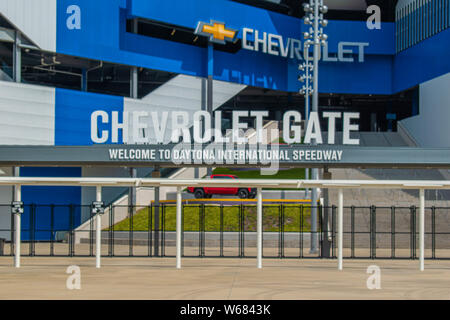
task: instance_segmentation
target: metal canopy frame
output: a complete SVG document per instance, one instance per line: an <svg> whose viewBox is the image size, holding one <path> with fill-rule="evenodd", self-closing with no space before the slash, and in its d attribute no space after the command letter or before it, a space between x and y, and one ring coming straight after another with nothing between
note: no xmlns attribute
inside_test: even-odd
<svg viewBox="0 0 450 320"><path fill-rule="evenodd" d="M230 163L225 161L209 163L204 161L188 163L182 162L178 164L169 159L159 159L160 152L171 151L178 145L173 144L161 145L119 145L64 146L16 146L0 145L0 166L111 166L144 167L154 166L165 167L205 167L209 166L220 167L266 167L270 166L271 162L263 163L261 161L241 163L237 161ZM267 150L277 150L286 152L291 159L274 161L280 167L296 167L311 168L315 167L342 168L421 168L450 169L450 148L382 147L370 147L323 145L316 146L300 145L267 145ZM122 159L111 159L110 150L121 150L125 153L131 150L155 150L156 158L144 160ZM342 152L342 158L338 160L311 160L305 159L293 160L294 152L308 152L338 151ZM198 150L196 145L181 145L184 149ZM239 151L245 146L236 145L234 150Z"/></svg>
<svg viewBox="0 0 450 320"><path fill-rule="evenodd" d="M238 185L257 188L257 268L262 268L262 189L275 187L290 188L319 188L338 189L338 269L343 270L343 215L344 205L343 190L355 188L372 189L416 189L420 190L419 203L419 270L424 271L424 244L425 222L425 190L444 189L450 189L450 181L393 180L308 180L296 180L242 179L230 181L217 179L184 179L128 178L78 178L0 177L0 185L15 186L14 201L21 202L21 187L29 185L38 186L96 186L96 201L100 202L102 198L102 187L121 187L125 186L132 187L159 187L163 186L176 187L177 191L176 202L176 268L181 269L181 247L182 191L185 187L198 185L214 187L234 187ZM15 241L14 264L16 268L20 268L21 220L20 213L15 213ZM96 214L96 267L101 268L101 214Z"/></svg>

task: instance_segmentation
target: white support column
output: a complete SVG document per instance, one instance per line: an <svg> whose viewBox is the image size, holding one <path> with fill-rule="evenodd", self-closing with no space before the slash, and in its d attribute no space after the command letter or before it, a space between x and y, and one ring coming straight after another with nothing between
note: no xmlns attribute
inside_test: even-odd
<svg viewBox="0 0 450 320"><path fill-rule="evenodd" d="M101 266L101 214L97 213L96 218L96 268L100 268ZM97 185L96 190L96 201L98 202L102 201L102 187Z"/></svg>
<svg viewBox="0 0 450 320"><path fill-rule="evenodd" d="M181 236L182 204L182 189L181 187L177 187L176 204L176 267L177 269L181 269Z"/></svg>
<svg viewBox="0 0 450 320"><path fill-rule="evenodd" d="M257 268L260 269L262 268L262 240L263 242L262 235L263 230L262 223L263 218L262 211L263 211L262 204L262 188L258 187L257 190Z"/></svg>
<svg viewBox="0 0 450 320"><path fill-rule="evenodd" d="M20 44L21 46L21 38L20 31L15 31L15 41L13 45L13 78L15 82L21 82L22 75L21 74L22 60L21 49Z"/></svg>
<svg viewBox="0 0 450 320"><path fill-rule="evenodd" d="M20 268L21 248L21 214L17 213L14 215L15 223L15 246L14 244L15 249L14 264L15 268ZM17 184L14 188L14 201L21 201L21 186Z"/></svg>
<svg viewBox="0 0 450 320"><path fill-rule="evenodd" d="M338 201L338 269L341 270L343 269L343 190L339 188Z"/></svg>
<svg viewBox="0 0 450 320"><path fill-rule="evenodd" d="M419 222L419 251L420 271L424 271L424 247L425 221L425 191L424 189L420 189L420 201Z"/></svg>

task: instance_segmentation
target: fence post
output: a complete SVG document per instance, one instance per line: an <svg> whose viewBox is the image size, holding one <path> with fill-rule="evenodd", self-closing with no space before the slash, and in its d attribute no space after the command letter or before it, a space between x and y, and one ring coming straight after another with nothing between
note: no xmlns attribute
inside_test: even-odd
<svg viewBox="0 0 450 320"><path fill-rule="evenodd" d="M114 228L113 228L111 236L111 256L114 256L115 254L115 232ZM114 207L111 203L110 217L111 215L113 223L114 225L115 217L115 205Z"/></svg>
<svg viewBox="0 0 450 320"><path fill-rule="evenodd" d="M114 205L110 204L109 209L109 232L108 251L108 256L111 257L113 256L113 249L112 251L113 243L114 224L113 213L113 206Z"/></svg>
<svg viewBox="0 0 450 320"><path fill-rule="evenodd" d="M73 242L74 234L74 215L73 204L70 204L69 207L69 248L69 256L72 257L73 255L73 251L74 240Z"/></svg>
<svg viewBox="0 0 450 320"><path fill-rule="evenodd" d="M202 251L201 246L202 238L201 240L202 232L201 234L202 218L202 212L205 204L203 203L201 204L200 204L198 212L198 256L201 257L201 253Z"/></svg>
<svg viewBox="0 0 450 320"><path fill-rule="evenodd" d="M130 257L133 256L133 244L134 222L134 218L133 211L134 209L132 204L129 204L127 210L128 208L129 218L129 255Z"/></svg>
<svg viewBox="0 0 450 320"><path fill-rule="evenodd" d="M94 256L93 246L94 236L94 215L92 211L92 204L89 208L90 219L89 220L89 256Z"/></svg>
<svg viewBox="0 0 450 320"><path fill-rule="evenodd" d="M334 204L332 207L332 253L334 259L337 255L336 254L336 207Z"/></svg>
<svg viewBox="0 0 450 320"><path fill-rule="evenodd" d="M181 256L184 257L184 249L185 239L184 235L185 225L185 214L184 216L185 208L183 204L182 203L181 221L181 230L182 228L181 235Z"/></svg>
<svg viewBox="0 0 450 320"><path fill-rule="evenodd" d="M435 219L436 213L436 208L434 205L432 208L432 259L435 259L436 257L435 250L436 252L436 244L435 240L436 232L436 223Z"/></svg>
<svg viewBox="0 0 450 320"><path fill-rule="evenodd" d="M351 258L355 258L355 220L355 206L351 206Z"/></svg>
<svg viewBox="0 0 450 320"><path fill-rule="evenodd" d="M201 224L202 228L201 229L201 257L204 257L205 255L205 223L207 206L204 205L203 207L202 214L201 219L202 217Z"/></svg>
<svg viewBox="0 0 450 320"><path fill-rule="evenodd" d="M101 214L97 213L96 216L96 268L100 268L101 266ZM101 202L102 198L102 187L97 185L96 190L96 200L97 202Z"/></svg>
<svg viewBox="0 0 450 320"><path fill-rule="evenodd" d="M220 257L223 257L223 231L224 223L223 225L224 220L223 213L223 204L220 204Z"/></svg>
<svg viewBox="0 0 450 320"><path fill-rule="evenodd" d="M176 204L176 268L179 269L181 268L181 217L182 195L182 189L181 187L177 187Z"/></svg>
<svg viewBox="0 0 450 320"><path fill-rule="evenodd" d="M283 258L285 257L284 252L284 238L285 214L285 208L284 204L281 204L281 222L280 226L281 234L280 243L281 253L280 257Z"/></svg>
<svg viewBox="0 0 450 320"><path fill-rule="evenodd" d="M371 259L375 259L376 257L376 206L372 205L370 209L371 215L371 239L370 244L371 242L371 248L370 253Z"/></svg>
<svg viewBox="0 0 450 320"><path fill-rule="evenodd" d="M395 220L395 208L393 205L391 208L391 258L395 258Z"/></svg>
<svg viewBox="0 0 450 320"><path fill-rule="evenodd" d="M148 211L148 256L152 256L152 237L153 239L152 229L153 221L152 223L153 217L153 204L149 205L147 209Z"/></svg>
<svg viewBox="0 0 450 320"><path fill-rule="evenodd" d="M15 236L15 214L14 214L11 209L10 223L11 221L10 233L11 233L10 237L11 240L10 245L10 255L13 256L15 255L15 240L14 242Z"/></svg>
<svg viewBox="0 0 450 320"><path fill-rule="evenodd" d="M239 257L243 257L243 219L243 206L242 202L239 206Z"/></svg>
<svg viewBox="0 0 450 320"><path fill-rule="evenodd" d="M425 233L425 191L424 189L420 189L420 202L419 223L419 257L420 271L424 271L424 259L425 239L424 235Z"/></svg>
<svg viewBox="0 0 450 320"><path fill-rule="evenodd" d="M410 231L411 237L410 235L411 247L411 259L415 259L416 257L416 211L416 206L412 205L410 209L411 220L410 223Z"/></svg>
<svg viewBox="0 0 450 320"><path fill-rule="evenodd" d="M263 212L262 203L262 188L257 188L257 268L261 269L262 267L262 210Z"/></svg>
<svg viewBox="0 0 450 320"><path fill-rule="evenodd" d="M160 206L161 210L160 209L161 215L161 224L160 222L161 227L157 230L160 230L161 232L161 237L158 236L158 242L160 238L161 246L161 252L160 256L164 257L165 255L165 235L166 237L165 230L165 215L167 206L165 204L161 204ZM155 227L156 229L156 224Z"/></svg>
<svg viewBox="0 0 450 320"><path fill-rule="evenodd" d="M35 220L36 208L36 204L32 204L30 208L29 231L29 256L33 256L34 254L35 231Z"/></svg>
<svg viewBox="0 0 450 320"><path fill-rule="evenodd" d="M303 233L304 211L304 206L302 203L300 206L300 210L299 212L300 216L299 237L299 258L303 258Z"/></svg>
<svg viewBox="0 0 450 320"><path fill-rule="evenodd" d="M15 249L14 264L16 268L20 268L21 245L21 215L20 213L16 213L15 215L14 213L15 227ZM20 185L16 185L14 189L14 200L17 202L21 201L21 187Z"/></svg>
<svg viewBox="0 0 450 320"><path fill-rule="evenodd" d="M54 256L54 232L55 234L54 227L54 204L51 204L50 211L51 209L50 218L50 256Z"/></svg>
<svg viewBox="0 0 450 320"><path fill-rule="evenodd" d="M281 248L282 228L282 218L281 205L276 206L278 207L278 258L281 258Z"/></svg>
<svg viewBox="0 0 450 320"><path fill-rule="evenodd" d="M341 270L343 269L343 208L343 189L339 189L338 200L338 269Z"/></svg>
<svg viewBox="0 0 450 320"><path fill-rule="evenodd" d="M331 243L329 237L329 236L331 232L329 224L330 216L329 214L330 208L328 204L328 198L325 203L321 208L320 216L319 217L323 216L321 224L322 228L322 244L321 248L322 252L321 252L322 257L326 258L330 258L331 254L330 250L331 248Z"/></svg>
<svg viewBox="0 0 450 320"><path fill-rule="evenodd" d="M318 228L318 232L319 232L318 236L319 246L318 251L319 249L319 253L318 257L319 257L323 258L323 254L324 250L323 251L324 244L323 231L324 233L323 222L323 216L322 218L323 212L323 207L320 201L318 205L318 211L317 209L318 215L318 221L319 219Z"/></svg>

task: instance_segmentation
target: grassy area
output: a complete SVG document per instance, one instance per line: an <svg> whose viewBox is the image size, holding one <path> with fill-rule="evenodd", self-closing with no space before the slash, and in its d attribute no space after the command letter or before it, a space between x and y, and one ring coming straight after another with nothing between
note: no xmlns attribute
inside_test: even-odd
<svg viewBox="0 0 450 320"><path fill-rule="evenodd" d="M310 229L310 207L298 205L284 205L284 231L289 232L298 232L302 227L302 231L308 232ZM152 213L150 222L149 208L145 208L136 213L132 218L132 223L129 217L113 226L113 230L118 231L129 231L131 223L133 231L148 231L150 226L154 226L154 216ZM183 210L183 223L185 231L196 231L200 230L201 214L201 205L184 205ZM263 210L263 231L280 231L280 205L264 205ZM239 231L240 227L239 206L223 206L223 231ZM220 231L220 206L204 206L204 231ZM256 205L245 205L243 211L243 231L256 231ZM164 211L164 230L169 231L175 231L176 221L176 207L170 205L160 209ZM160 224L162 229L162 216L160 216ZM303 216L301 213L303 209Z"/></svg>
<svg viewBox="0 0 450 320"><path fill-rule="evenodd" d="M260 169L250 170L235 170L228 168L223 168L222 167L214 169L213 174L226 174L235 175L239 178L244 179L304 179L305 175L305 168L294 168L290 169L280 170L274 175L261 175Z"/></svg>

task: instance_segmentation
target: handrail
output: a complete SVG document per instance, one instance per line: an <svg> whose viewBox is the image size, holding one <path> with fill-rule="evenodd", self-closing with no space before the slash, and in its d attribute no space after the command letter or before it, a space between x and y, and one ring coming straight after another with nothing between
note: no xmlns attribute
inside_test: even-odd
<svg viewBox="0 0 450 320"><path fill-rule="evenodd" d="M378 188L401 189L450 189L450 181L440 180L306 180L284 179L234 179L230 181L218 179L181 179L159 178L102 178L52 177L0 177L0 185L18 185L16 186L31 185L60 186L86 186L131 187L159 187L163 186L178 187L183 187L199 185L211 187L234 187L244 185L248 187L262 188L266 187L270 188L275 187L300 189L301 188L328 188L332 189L361 188L366 188L371 189Z"/></svg>

